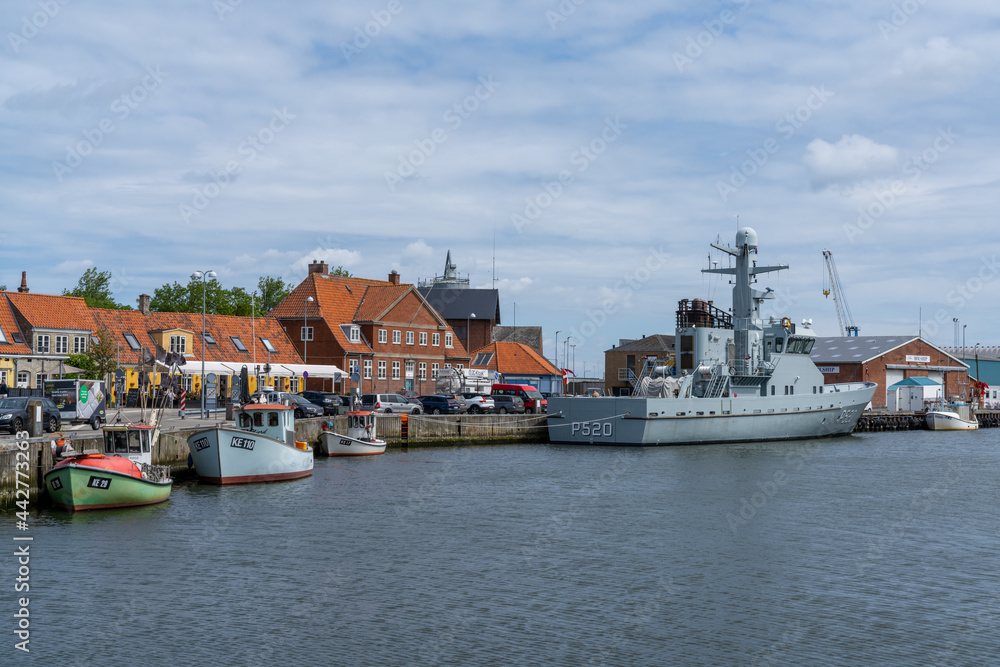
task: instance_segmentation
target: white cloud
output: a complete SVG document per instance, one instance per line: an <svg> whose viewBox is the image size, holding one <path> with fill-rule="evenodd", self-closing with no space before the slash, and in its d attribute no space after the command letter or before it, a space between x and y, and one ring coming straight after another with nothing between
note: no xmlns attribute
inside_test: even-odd
<svg viewBox="0 0 1000 667"><path fill-rule="evenodd" d="M289 272L289 278L301 279L307 274L309 264L316 262L327 262L331 271L340 266L346 269L354 269L361 264L361 252L337 248L325 248L317 247L291 264Z"/></svg>
<svg viewBox="0 0 1000 667"><path fill-rule="evenodd" d="M68 275L75 276L82 275L88 269L95 265L92 260L67 260L60 263L51 269L51 273L58 275Z"/></svg>
<svg viewBox="0 0 1000 667"><path fill-rule="evenodd" d="M424 263L432 259L434 254L434 249L422 239L411 243L403 250L400 259L402 266L417 265Z"/></svg>
<svg viewBox="0 0 1000 667"><path fill-rule="evenodd" d="M973 77L980 61L973 52L952 45L948 37L930 37L924 46L916 48L906 48L895 61L891 71L893 76L907 83L912 87L930 94L952 90L964 84Z"/></svg>
<svg viewBox="0 0 1000 667"><path fill-rule="evenodd" d="M822 139L815 139L806 146L806 153L803 160L811 172L812 182L819 187L836 183L850 183L886 174L896 167L898 160L898 150L890 146L879 144L866 137L858 135L845 135L833 145Z"/></svg>

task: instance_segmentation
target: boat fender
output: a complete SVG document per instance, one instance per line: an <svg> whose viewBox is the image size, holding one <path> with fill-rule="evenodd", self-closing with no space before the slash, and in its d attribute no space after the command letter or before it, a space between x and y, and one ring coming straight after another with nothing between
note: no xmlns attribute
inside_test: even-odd
<svg viewBox="0 0 1000 667"><path fill-rule="evenodd" d="M321 423L321 427L323 431L327 431L330 429L330 425L328 421L325 421Z"/></svg>
<svg viewBox="0 0 1000 667"><path fill-rule="evenodd" d="M791 326L791 322L790 318L786 316L787 317L782 317L780 321L781 325L783 328L787 328Z"/></svg>

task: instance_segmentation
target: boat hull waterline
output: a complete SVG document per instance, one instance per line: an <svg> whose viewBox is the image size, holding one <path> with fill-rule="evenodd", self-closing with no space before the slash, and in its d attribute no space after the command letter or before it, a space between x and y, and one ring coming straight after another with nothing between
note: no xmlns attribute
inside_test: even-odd
<svg viewBox="0 0 1000 667"><path fill-rule="evenodd" d="M43 477L51 499L55 506L72 511L117 508L157 504L168 500L172 486L172 481L156 482L139 478L113 470L71 462L54 468Z"/></svg>
<svg viewBox="0 0 1000 667"><path fill-rule="evenodd" d="M386 448L386 442L381 440L365 440L355 438L327 431L320 434L319 453L332 457L337 456L369 456L383 454Z"/></svg>
<svg viewBox="0 0 1000 667"><path fill-rule="evenodd" d="M204 482L222 485L293 480L311 475L313 470L313 452L311 448L302 449L256 433L235 428L221 426L191 434L188 440L189 448L199 479Z"/></svg>
<svg viewBox="0 0 1000 667"><path fill-rule="evenodd" d="M951 412L938 412L933 411L926 413L925 419L929 430L977 430L979 426L976 419L969 420L962 419L957 413Z"/></svg>

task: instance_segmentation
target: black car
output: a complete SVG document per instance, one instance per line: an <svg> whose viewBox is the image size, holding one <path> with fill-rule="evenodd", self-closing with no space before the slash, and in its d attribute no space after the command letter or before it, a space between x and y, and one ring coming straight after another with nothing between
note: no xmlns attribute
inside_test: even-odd
<svg viewBox="0 0 1000 667"><path fill-rule="evenodd" d="M299 419L307 417L319 417L324 415L324 408L314 404L302 396L297 394L290 394L295 417Z"/></svg>
<svg viewBox="0 0 1000 667"><path fill-rule="evenodd" d="M323 408L323 416L336 415L343 412L341 397L336 394L318 391L302 391L297 394L306 399L313 404Z"/></svg>
<svg viewBox="0 0 1000 667"><path fill-rule="evenodd" d="M42 401L43 409L43 429L48 432L53 432L59 429L61 425L61 413L51 399L39 397L14 397L10 398L0 399L0 430L6 430L13 434L26 429L28 424L28 402L32 400Z"/></svg>
<svg viewBox="0 0 1000 667"><path fill-rule="evenodd" d="M492 395L495 405L495 411L498 413L514 413L521 414L525 413L525 408L523 400L519 396L505 395Z"/></svg>
<svg viewBox="0 0 1000 667"><path fill-rule="evenodd" d="M435 395L427 395L418 397L425 413L432 414L459 414L463 412L465 406L459 401L453 397L449 396Z"/></svg>

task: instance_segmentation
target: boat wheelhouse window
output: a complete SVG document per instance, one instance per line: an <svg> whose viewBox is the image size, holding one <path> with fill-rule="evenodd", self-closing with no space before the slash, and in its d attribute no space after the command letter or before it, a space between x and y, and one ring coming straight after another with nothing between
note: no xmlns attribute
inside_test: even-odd
<svg viewBox="0 0 1000 667"><path fill-rule="evenodd" d="M268 412L268 426L273 427L279 425L279 416L277 412Z"/></svg>
<svg viewBox="0 0 1000 667"><path fill-rule="evenodd" d="M114 449L115 453L128 453L127 433L124 431L113 431L114 443Z"/></svg>
<svg viewBox="0 0 1000 667"><path fill-rule="evenodd" d="M777 353L781 353L782 351L784 338L776 338L775 341L775 352Z"/></svg>
<svg viewBox="0 0 1000 667"><path fill-rule="evenodd" d="M253 416L254 426L263 426L263 414L260 412L256 412Z"/></svg>
<svg viewBox="0 0 1000 667"><path fill-rule="evenodd" d="M150 447L149 434L147 431L146 436L141 438L142 451L144 453L150 453Z"/></svg>
<svg viewBox="0 0 1000 667"><path fill-rule="evenodd" d="M240 414L240 427L245 429L251 427L251 418L249 414L244 412Z"/></svg>
<svg viewBox="0 0 1000 667"><path fill-rule="evenodd" d="M128 431L128 449L129 453L141 453L140 436L139 431Z"/></svg>

